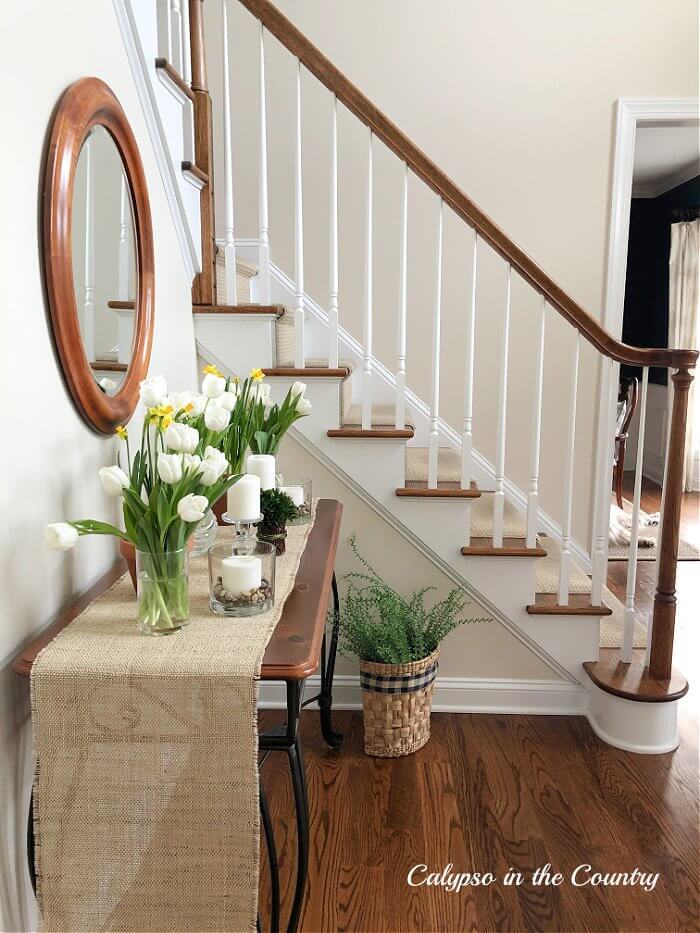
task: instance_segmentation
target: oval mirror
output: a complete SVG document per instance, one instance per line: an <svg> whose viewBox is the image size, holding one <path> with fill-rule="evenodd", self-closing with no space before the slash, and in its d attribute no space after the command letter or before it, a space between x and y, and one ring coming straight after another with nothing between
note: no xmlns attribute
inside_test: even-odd
<svg viewBox="0 0 700 933"><path fill-rule="evenodd" d="M154 282L152 229L145 177L135 138L122 108L108 86L96 78L84 78L70 86L61 99L52 128L44 191L44 257L47 291L54 335L66 382L80 413L95 430L107 434L129 419L137 403L139 382L146 376L152 343Z"/></svg>
<svg viewBox="0 0 700 933"><path fill-rule="evenodd" d="M74 290L83 349L97 383L106 395L117 394L128 370L132 354L137 276L133 213L129 185L116 144L104 127L94 126L84 141L78 158L72 202L72 257Z"/></svg>

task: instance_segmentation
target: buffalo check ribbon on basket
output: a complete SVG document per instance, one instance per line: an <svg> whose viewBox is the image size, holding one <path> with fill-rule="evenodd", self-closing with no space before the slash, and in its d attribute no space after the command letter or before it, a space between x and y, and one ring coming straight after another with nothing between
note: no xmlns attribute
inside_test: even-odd
<svg viewBox="0 0 700 933"><path fill-rule="evenodd" d="M256 928L259 863L259 819L257 703L258 680L265 649L292 587L315 516L315 502L309 524L289 527L286 554L276 560L276 604L269 612L253 617L221 618L210 611L207 556L190 559L190 623L175 635L149 639L137 630L135 597L128 577L123 577L67 627L36 657L31 674L32 719L36 766L34 789L35 864L42 931L236 931ZM232 529L219 529L219 541L232 537Z"/></svg>
<svg viewBox="0 0 700 933"><path fill-rule="evenodd" d="M387 676L361 670L361 687L372 692L391 694L411 693L426 688L432 684L437 676L438 662L436 661L425 670L414 674Z"/></svg>

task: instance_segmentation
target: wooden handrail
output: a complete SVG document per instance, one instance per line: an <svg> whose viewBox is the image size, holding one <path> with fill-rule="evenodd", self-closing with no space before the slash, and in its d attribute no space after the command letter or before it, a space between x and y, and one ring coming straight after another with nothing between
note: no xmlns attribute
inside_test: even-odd
<svg viewBox="0 0 700 933"><path fill-rule="evenodd" d="M639 366L653 366L669 368L694 367L698 356L696 350L631 347L614 338L600 323L569 295L528 256L421 150L338 69L268 0L239 0L294 56L366 126L379 138L459 216L464 220L537 291L602 354L618 362Z"/></svg>

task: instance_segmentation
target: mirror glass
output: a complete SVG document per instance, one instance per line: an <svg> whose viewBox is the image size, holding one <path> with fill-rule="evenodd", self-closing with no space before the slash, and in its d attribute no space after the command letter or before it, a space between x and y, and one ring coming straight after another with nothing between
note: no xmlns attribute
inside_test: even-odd
<svg viewBox="0 0 700 933"><path fill-rule="evenodd" d="M113 138L103 126L95 126L83 142L77 165L72 208L72 242L73 278L78 316L84 351L100 389L108 395L115 395L126 376L132 354L137 287L136 242L130 189L119 152Z"/></svg>

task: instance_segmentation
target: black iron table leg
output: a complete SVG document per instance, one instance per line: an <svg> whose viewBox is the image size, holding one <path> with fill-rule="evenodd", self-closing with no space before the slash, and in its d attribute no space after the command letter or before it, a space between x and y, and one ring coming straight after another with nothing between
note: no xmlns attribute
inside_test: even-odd
<svg viewBox="0 0 700 933"><path fill-rule="evenodd" d="M270 898L270 927L271 933L279 933L280 903L279 868L272 824L267 801L262 782L260 782L259 792L260 796L260 809L266 844L270 874L270 883L271 887ZM258 927L260 926L258 917Z"/></svg>
<svg viewBox="0 0 700 933"><path fill-rule="evenodd" d="M301 913L306 886L308 870L309 842L309 820L305 771L298 738L287 752L289 761L293 787L297 828L297 873L294 897L290 914L288 928L289 933L296 933Z"/></svg>
<svg viewBox="0 0 700 933"><path fill-rule="evenodd" d="M326 637L324 633L321 674L322 682L318 700L320 711L320 723L324 740L332 748L339 748L343 741L343 735L333 729L332 720L332 689L338 642L338 631L340 607L336 577L334 572L332 580L333 608L333 619L330 643L330 647L326 657Z"/></svg>
<svg viewBox="0 0 700 933"><path fill-rule="evenodd" d="M34 894L36 895L35 847L34 827L33 808L33 788L30 794L30 799L28 816L27 835L27 856L29 873L32 887Z"/></svg>

